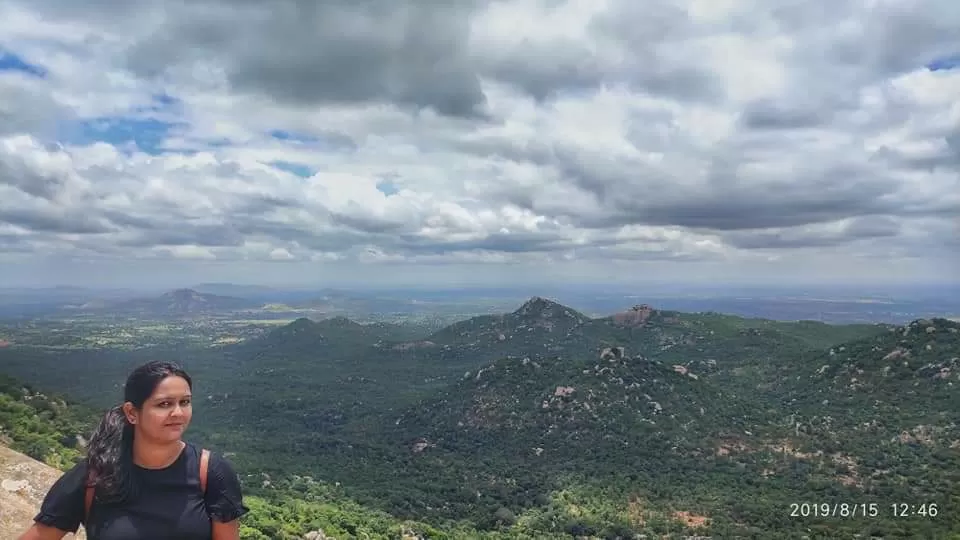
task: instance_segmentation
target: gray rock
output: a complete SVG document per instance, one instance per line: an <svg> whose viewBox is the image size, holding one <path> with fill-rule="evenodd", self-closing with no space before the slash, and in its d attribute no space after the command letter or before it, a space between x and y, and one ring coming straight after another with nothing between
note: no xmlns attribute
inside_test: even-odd
<svg viewBox="0 0 960 540"><path fill-rule="evenodd" d="M16 538L30 527L44 497L51 486L62 474L62 472L0 444L0 539L11 539ZM87 539L82 527L76 535L68 534L64 539L69 540Z"/></svg>

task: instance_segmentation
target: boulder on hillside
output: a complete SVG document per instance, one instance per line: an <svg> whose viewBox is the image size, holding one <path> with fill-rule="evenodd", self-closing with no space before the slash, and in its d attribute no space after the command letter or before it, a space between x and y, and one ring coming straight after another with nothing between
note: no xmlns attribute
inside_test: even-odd
<svg viewBox="0 0 960 540"><path fill-rule="evenodd" d="M601 360L606 360L612 362L620 361L626 358L625 348L621 346L617 347L606 347L601 350L600 357Z"/></svg>

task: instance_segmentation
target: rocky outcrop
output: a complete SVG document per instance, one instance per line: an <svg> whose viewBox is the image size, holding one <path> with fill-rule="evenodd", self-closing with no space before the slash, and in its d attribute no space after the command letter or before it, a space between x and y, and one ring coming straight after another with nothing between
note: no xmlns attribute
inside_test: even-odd
<svg viewBox="0 0 960 540"><path fill-rule="evenodd" d="M427 340L422 340L420 341L406 342L394 345L391 349L402 351L402 350L421 349L435 347L437 343Z"/></svg>
<svg viewBox="0 0 960 540"><path fill-rule="evenodd" d="M643 327L655 312L655 309L650 306L645 304L641 304L633 307L626 312L618 313L612 316L613 322L618 325L624 326Z"/></svg>
<svg viewBox="0 0 960 540"><path fill-rule="evenodd" d="M33 518L36 514L45 495L52 484L61 476L62 472L8 448L0 443L0 539L14 539L31 526ZM86 539L82 527L76 535L67 534L66 539Z"/></svg>
<svg viewBox="0 0 960 540"><path fill-rule="evenodd" d="M624 359L626 355L625 348L623 347L606 347L601 350L600 356L600 360L607 360L611 362L615 362L620 361Z"/></svg>

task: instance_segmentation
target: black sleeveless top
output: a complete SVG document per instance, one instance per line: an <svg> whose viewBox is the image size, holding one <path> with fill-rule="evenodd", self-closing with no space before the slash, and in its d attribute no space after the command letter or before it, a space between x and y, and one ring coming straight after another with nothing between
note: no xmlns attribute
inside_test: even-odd
<svg viewBox="0 0 960 540"><path fill-rule="evenodd" d="M95 500L91 509L88 523L83 523L89 540L212 540L211 519L227 523L245 514L248 510L243 504L239 479L231 464L223 457L211 452L208 471L206 496L202 494L199 476L200 448L187 442L185 447L175 462L163 469L150 469L134 466L135 481L139 487L137 497L122 504L108 504ZM86 464L82 461L58 479L47 494L35 519L36 522L70 532L76 532L84 518L84 501L86 473Z"/></svg>

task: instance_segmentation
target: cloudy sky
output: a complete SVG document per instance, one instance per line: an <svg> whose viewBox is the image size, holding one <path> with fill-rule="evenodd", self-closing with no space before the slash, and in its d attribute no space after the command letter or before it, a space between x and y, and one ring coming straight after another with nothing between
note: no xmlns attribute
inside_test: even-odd
<svg viewBox="0 0 960 540"><path fill-rule="evenodd" d="M960 4L954 0L451 0L438 1L253 0L3 0L0 4L0 279L5 285L130 284L185 285L205 280L273 284L626 282L654 280L711 282L927 282L960 277Z"/></svg>

